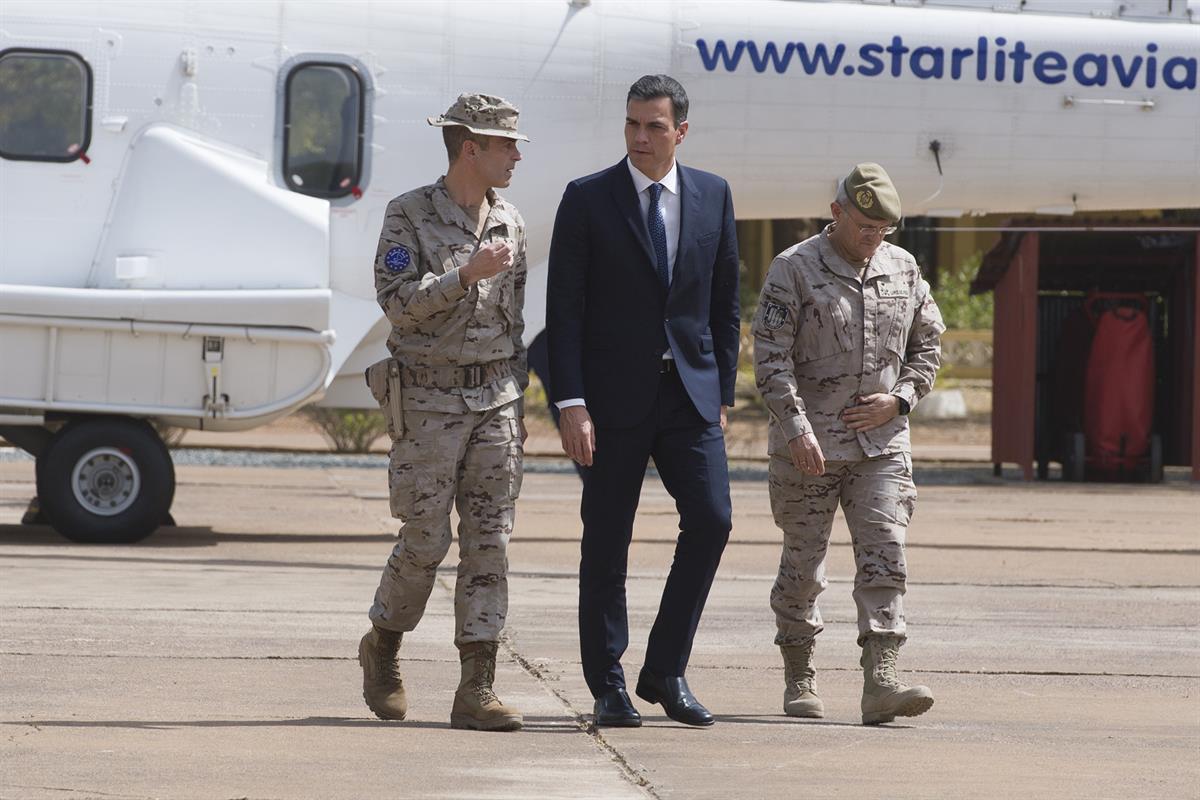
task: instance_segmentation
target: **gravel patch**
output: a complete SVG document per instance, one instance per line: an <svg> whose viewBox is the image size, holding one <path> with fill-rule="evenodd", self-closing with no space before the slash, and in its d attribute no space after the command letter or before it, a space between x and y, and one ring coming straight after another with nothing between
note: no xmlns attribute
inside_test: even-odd
<svg viewBox="0 0 1200 800"><path fill-rule="evenodd" d="M257 450L212 448L178 448L170 451L176 466L209 466L293 469L309 469L314 468L387 469L388 456L380 454L347 454L295 451L285 452ZM929 485L955 485L1005 482L992 476L991 466L984 464L922 465L918 463L915 467L915 481ZM533 474L573 474L575 470L569 459L549 457L526 457L525 472ZM766 461L734 461L730 465L730 478L734 481L766 481L768 473ZM17 448L0 448L0 462L33 461L32 456ZM658 476L652 465L647 471L648 476Z"/></svg>

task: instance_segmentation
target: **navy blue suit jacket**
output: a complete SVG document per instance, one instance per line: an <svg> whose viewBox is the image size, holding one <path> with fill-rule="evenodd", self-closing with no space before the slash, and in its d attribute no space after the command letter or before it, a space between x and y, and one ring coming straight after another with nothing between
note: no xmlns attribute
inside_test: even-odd
<svg viewBox="0 0 1200 800"><path fill-rule="evenodd" d="M731 192L724 178L678 164L680 203L680 235L670 288L665 290L656 274L653 250L628 166L624 159L615 166L568 183L557 213L549 259L546 320L553 402L582 397L597 427L628 428L646 419L657 394L662 355L670 347L684 385L699 414L708 422L718 422L721 405L733 405L739 338L738 253Z"/></svg>

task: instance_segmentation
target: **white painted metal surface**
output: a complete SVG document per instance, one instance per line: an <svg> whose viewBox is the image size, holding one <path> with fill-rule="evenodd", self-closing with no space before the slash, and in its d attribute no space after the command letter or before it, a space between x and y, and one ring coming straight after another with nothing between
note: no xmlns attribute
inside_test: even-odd
<svg viewBox="0 0 1200 800"><path fill-rule="evenodd" d="M331 367L329 348L334 335L300 328L239 326L32 315L0 314L0 363L18 365L5 376L0 392L0 407L67 412L83 412L161 417L176 424L225 430L245 429L288 412L323 388ZM219 339L223 356L216 360L205 360L205 345L209 339Z"/></svg>
<svg viewBox="0 0 1200 800"><path fill-rule="evenodd" d="M232 289L316 289L328 287L329 259L329 203L287 190L268 181L269 164L167 125L151 125L134 137L117 181L111 215L87 276L67 284L107 289L129 288L187 290ZM116 274L117 259L141 258L145 263L145 273L122 278Z"/></svg>

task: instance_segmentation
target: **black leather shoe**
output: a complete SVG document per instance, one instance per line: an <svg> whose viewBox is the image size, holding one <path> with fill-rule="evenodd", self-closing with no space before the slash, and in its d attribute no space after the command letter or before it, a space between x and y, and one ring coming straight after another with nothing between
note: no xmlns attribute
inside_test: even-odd
<svg viewBox="0 0 1200 800"><path fill-rule="evenodd" d="M661 704L668 717L680 723L697 726L711 726L714 722L714 717L705 707L696 700L683 677L668 677L658 676L644 670L640 673L635 693L643 699L651 703Z"/></svg>
<svg viewBox="0 0 1200 800"><path fill-rule="evenodd" d="M615 688L595 699L594 709L595 723L597 727L640 727L642 723L640 714L632 704L625 688Z"/></svg>

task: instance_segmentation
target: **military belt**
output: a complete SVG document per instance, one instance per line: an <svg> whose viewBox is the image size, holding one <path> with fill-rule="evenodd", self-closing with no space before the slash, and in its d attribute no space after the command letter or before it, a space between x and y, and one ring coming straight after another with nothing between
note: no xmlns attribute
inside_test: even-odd
<svg viewBox="0 0 1200 800"><path fill-rule="evenodd" d="M401 378L404 386L410 386L434 388L477 388L512 375L508 360L501 360L482 364L467 366L435 366L425 367L405 365L401 367Z"/></svg>

